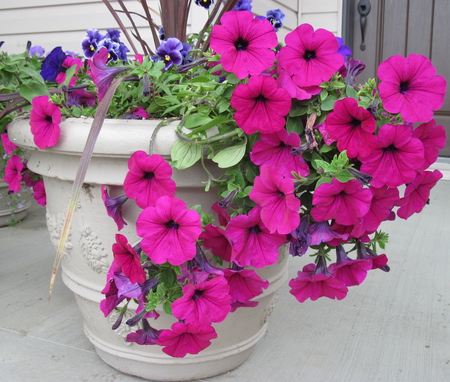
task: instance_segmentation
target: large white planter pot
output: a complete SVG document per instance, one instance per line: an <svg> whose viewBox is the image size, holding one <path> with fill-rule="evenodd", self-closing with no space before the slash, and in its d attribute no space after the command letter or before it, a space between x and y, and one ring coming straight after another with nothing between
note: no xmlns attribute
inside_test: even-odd
<svg viewBox="0 0 450 382"><path fill-rule="evenodd" d="M32 197L30 189L25 187L17 194L8 195L8 184L1 180L0 181L0 227L6 226L22 220L27 216L28 210L31 205L31 201Z"/></svg>
<svg viewBox="0 0 450 382"><path fill-rule="evenodd" d="M197 355L188 355L182 359L169 357L157 346L145 346L125 342L125 337L132 330L124 324L115 331L110 330L116 318L113 312L106 320L99 308L99 303L103 298L101 291L105 285L106 273L112 260L111 248L117 228L112 219L107 216L101 197L100 188L102 184L113 186L111 194L115 196L123 192L121 188L127 169L127 161L135 150L148 150L151 135L158 121L106 120L96 146L77 207L70 235L63 254L62 265L62 275L64 283L74 292L84 318L84 331L103 360L120 371L152 380L169 381L180 381L200 379L220 374L235 368L246 360L267 329L267 319L274 305L278 290L287 279L287 255L283 251L277 264L258 272L263 279L269 280L271 286L258 298L259 304L256 308L239 308L236 312L229 314L225 321L214 325L219 338L212 340L212 345ZM28 166L32 171L43 175L47 194L47 224L53 244L57 246L70 192L78 164L92 120L88 119L67 119L61 125L61 136L57 146L41 151L34 145L27 119L17 119L10 124L8 133L12 141L19 146L31 150ZM183 199L189 207L198 204L208 207L218 200L214 190L206 194L200 180L206 180L206 174L199 164L185 171L174 170L173 178L177 185L177 197ZM176 139L173 125L161 128L156 137L154 152L169 159L170 148ZM127 222L135 221L140 211L133 203L125 203L124 208L124 217ZM169 328L174 321L173 317L162 314L160 318L150 323L157 329ZM121 231L133 244L139 240L131 223Z"/></svg>

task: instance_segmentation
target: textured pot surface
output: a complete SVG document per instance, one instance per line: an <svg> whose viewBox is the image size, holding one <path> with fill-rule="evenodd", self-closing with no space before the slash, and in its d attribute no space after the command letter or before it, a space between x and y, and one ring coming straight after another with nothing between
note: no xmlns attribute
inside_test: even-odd
<svg viewBox="0 0 450 382"><path fill-rule="evenodd" d="M6 226L14 222L23 220L26 216L31 205L31 198L32 200L31 190L27 188L28 189L21 190L16 196L8 194L8 184L0 180L0 227Z"/></svg>
<svg viewBox="0 0 450 382"><path fill-rule="evenodd" d="M114 312L106 319L99 308L99 303L104 297L101 293L106 281L106 275L113 257L111 249L118 228L113 220L107 216L101 195L101 184L108 185L111 197L123 194L122 186L127 170L127 162L132 153L137 150L148 151L150 139L158 121L106 120L96 145L85 182L77 206L70 234L65 247L61 264L63 281L74 293L85 320L84 327L86 334L103 360L120 371L152 380L171 381L194 380L220 374L237 367L247 359L253 348L266 332L268 316L273 308L278 290L287 278L287 255L283 252L278 263L259 272L262 278L269 280L270 286L257 300L261 303L255 308L239 308L222 323L214 324L219 338L212 340L212 345L197 355L189 355L182 359L169 357L157 346L143 346L125 341L126 334L137 329L122 324L115 332L110 329L117 317ZM31 170L44 176L47 198L47 223L53 244L57 247L72 185L92 119L68 119L61 124L61 138L56 146L45 150L35 148L27 119L17 119L9 126L9 134L14 143L32 151L28 164ZM205 193L202 182L207 181L207 175L200 163L184 171L174 171L173 176L177 186L177 197L184 200L189 208L200 203L208 213L209 207L218 200L215 190ZM171 146L177 138L172 124L159 129L154 145L154 153L169 159ZM120 233L126 236L133 246L139 241L134 223L141 210L130 201L123 206L123 217L129 223ZM150 324L158 329L169 328L174 321L173 317L163 314Z"/></svg>

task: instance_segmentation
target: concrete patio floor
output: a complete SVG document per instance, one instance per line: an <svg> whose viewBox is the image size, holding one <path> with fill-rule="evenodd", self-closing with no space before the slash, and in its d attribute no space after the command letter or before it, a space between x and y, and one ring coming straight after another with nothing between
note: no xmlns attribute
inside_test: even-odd
<svg viewBox="0 0 450 382"><path fill-rule="evenodd" d="M308 382L444 382L450 379L450 180L442 180L432 191L431 202L420 215L413 216L408 221L400 220L385 223L382 228L390 233L391 238L386 250L391 271L386 273L379 270L371 271L362 286L351 288L347 297L341 301L325 299L300 304L289 294L287 284L281 291L276 307L270 319L268 332L246 363L229 373L208 379L208 382L244 381L249 382L297 381ZM47 300L48 285L55 252L46 229L44 208L33 204L26 219L15 228L0 228L0 294L2 308L0 314L0 380L9 382L36 381L41 382L66 381L111 381L120 382L143 381L139 378L124 375L105 364L97 355L93 347L84 335L81 315L72 294L58 277L51 302ZM291 259L291 278L308 262L307 258Z"/></svg>

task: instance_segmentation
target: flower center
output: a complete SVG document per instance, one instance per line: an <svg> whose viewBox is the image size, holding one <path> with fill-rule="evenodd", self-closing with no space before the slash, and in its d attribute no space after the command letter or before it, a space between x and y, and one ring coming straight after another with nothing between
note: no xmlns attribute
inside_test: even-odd
<svg viewBox="0 0 450 382"><path fill-rule="evenodd" d="M399 92L402 94L406 93L409 89L409 82L407 81L404 81L400 82Z"/></svg>
<svg viewBox="0 0 450 382"><path fill-rule="evenodd" d="M154 178L155 176L154 172L145 172L143 176L144 179L146 180L150 180Z"/></svg>
<svg viewBox="0 0 450 382"><path fill-rule="evenodd" d="M261 230L259 226L260 225L256 225L254 226L249 228L249 232L252 234L257 234L261 232Z"/></svg>
<svg viewBox="0 0 450 382"><path fill-rule="evenodd" d="M194 300L195 300L202 296L204 292L203 290L196 290L193 295L192 298Z"/></svg>
<svg viewBox="0 0 450 382"><path fill-rule="evenodd" d="M257 96L254 100L257 102L263 102L267 101L267 98L262 94L261 94Z"/></svg>
<svg viewBox="0 0 450 382"><path fill-rule="evenodd" d="M316 58L316 53L315 51L307 50L306 50L303 56L303 58L307 61L309 61Z"/></svg>
<svg viewBox="0 0 450 382"><path fill-rule="evenodd" d="M394 153L398 151L398 148L391 144L391 145L383 149L385 152L389 152Z"/></svg>
<svg viewBox="0 0 450 382"><path fill-rule="evenodd" d="M45 121L49 123L52 123L52 117L49 115L48 114L45 118Z"/></svg>
<svg viewBox="0 0 450 382"><path fill-rule="evenodd" d="M236 50L241 51L246 50L249 44L248 41L245 40L241 37L239 37L237 41L234 42L234 46L236 47Z"/></svg>
<svg viewBox="0 0 450 382"><path fill-rule="evenodd" d="M171 59L169 55L165 55L164 57L164 61L170 61Z"/></svg>
<svg viewBox="0 0 450 382"><path fill-rule="evenodd" d="M165 226L169 229L177 229L179 228L179 224L178 224L172 220L171 220L167 222L166 221Z"/></svg>
<svg viewBox="0 0 450 382"><path fill-rule="evenodd" d="M358 128L361 127L361 121L355 118L353 118L353 119L350 124L352 124L350 125L354 128Z"/></svg>

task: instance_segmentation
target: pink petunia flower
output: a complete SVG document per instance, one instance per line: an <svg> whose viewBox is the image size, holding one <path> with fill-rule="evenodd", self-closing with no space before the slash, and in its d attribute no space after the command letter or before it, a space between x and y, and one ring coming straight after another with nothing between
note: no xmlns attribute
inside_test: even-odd
<svg viewBox="0 0 450 382"><path fill-rule="evenodd" d="M102 199L107 210L108 216L112 217L117 225L119 231L127 224L122 215L122 207L128 199L124 194L120 196L115 198L110 197L107 190L103 184L101 187L101 193Z"/></svg>
<svg viewBox="0 0 450 382"><path fill-rule="evenodd" d="M346 253L343 247L340 245L336 247L337 261L329 266L329 270L336 279L344 283L347 287L359 285L363 282L367 275L367 272L372 269L372 261L369 259L358 259L354 260L347 257Z"/></svg>
<svg viewBox="0 0 450 382"><path fill-rule="evenodd" d="M62 62L63 71L58 73L55 80L58 84L62 84L66 79L66 70L70 68L75 65L76 66L75 73L75 75L78 71L83 65L83 61L80 59L76 57L67 56L63 63ZM76 82L76 76L74 75L71 79L68 85L69 86L74 86Z"/></svg>
<svg viewBox="0 0 450 382"><path fill-rule="evenodd" d="M24 169L24 165L21 159L18 155L14 155L7 161L5 169L4 182L9 185L8 189L14 193L18 193L21 189L22 175L22 170Z"/></svg>
<svg viewBox="0 0 450 382"><path fill-rule="evenodd" d="M333 178L331 183L323 183L314 191L312 204L316 207L312 208L311 213L312 217L318 222L334 219L338 224L349 225L353 225L358 223L360 218L369 212L372 195L371 190L362 188L362 186L357 180L353 179L345 183L338 181L337 178Z"/></svg>
<svg viewBox="0 0 450 382"><path fill-rule="evenodd" d="M331 299L335 299L340 300L346 297L348 290L344 283L331 275L326 266L325 261L321 255L316 266L314 264L310 264L304 267L303 271L299 271L296 278L290 280L289 285L291 288L290 293L300 302L304 302L309 298L314 301L321 297L327 297Z"/></svg>
<svg viewBox="0 0 450 382"><path fill-rule="evenodd" d="M261 166L260 169L261 174L254 179L254 184L252 190L249 195L249 198L261 206L261 220L269 230L270 233L288 234L295 229L296 229L300 222L300 217L299 213L300 207L300 200L294 195L294 182L280 174L276 167L266 166Z"/></svg>
<svg viewBox="0 0 450 382"><path fill-rule="evenodd" d="M344 57L339 53L337 53L339 46L338 42L332 33L324 29L317 29L316 32L310 24L302 24L286 36L285 41L286 45L280 51L278 55L279 65L291 76L293 81L297 86L302 87L318 86L324 81L329 80L332 75L337 72L344 63Z"/></svg>
<svg viewBox="0 0 450 382"><path fill-rule="evenodd" d="M258 165L263 165L277 167L283 176L291 178L293 171L298 174L304 177L308 176L311 173L309 167L301 155L294 155L293 150L301 146L301 140L298 134L294 133L288 133L284 128L275 133L269 134L260 134L260 139L254 145L250 154L250 158L252 162Z"/></svg>
<svg viewBox="0 0 450 382"><path fill-rule="evenodd" d="M386 272L388 272L391 268L387 265L388 259L385 254L377 255L371 248L367 247L358 239L356 243L357 253L357 259L370 259L372 262L372 269L380 269Z"/></svg>
<svg viewBox="0 0 450 382"><path fill-rule="evenodd" d="M277 67L277 82L278 86L285 89L289 94L293 98L300 100L310 99L314 95L318 94L322 90L319 86L302 87L298 86L293 80L291 76L279 65Z"/></svg>
<svg viewBox="0 0 450 382"><path fill-rule="evenodd" d="M228 285L227 280L224 276L216 276L208 281L197 284L188 284L183 287L183 296L172 303L172 311L174 316L185 323L197 322L204 325L208 325L212 322L222 322L227 316L231 309L231 304L232 300L229 294L230 289Z"/></svg>
<svg viewBox="0 0 450 382"><path fill-rule="evenodd" d="M138 255L131 245L129 244L127 238L123 235L117 234L115 235L116 243L115 242L112 247L112 251L114 256L114 261L121 267L124 274L132 283L143 283L146 279L146 274L144 270L141 265L140 259Z"/></svg>
<svg viewBox="0 0 450 382"><path fill-rule="evenodd" d="M408 127L404 125L392 125L386 124L381 127L378 132L377 140L370 155L366 157L360 158L362 164L361 171L365 173L370 174L373 178L371 185L375 187L381 187L386 184L389 187L394 188L413 181L416 176L417 170L421 169L424 159L424 147L422 143L419 139L412 137L412 130Z"/></svg>
<svg viewBox="0 0 450 382"><path fill-rule="evenodd" d="M171 330L164 330L161 332L157 341L157 345L164 346L162 351L170 356L182 358L188 354L196 354L208 347L211 343L211 339L217 338L217 334L214 328L210 325L202 325L196 322L184 325L180 322L177 322L172 325Z"/></svg>
<svg viewBox="0 0 450 382"><path fill-rule="evenodd" d="M273 133L282 129L285 125L286 121L284 117L288 114L291 106L291 98L285 89L278 88L276 80L271 77L264 75L251 76L247 84L240 84L233 92L231 99L230 104L236 110L234 117L237 125L241 128L248 134L252 134L258 131L262 133Z"/></svg>
<svg viewBox="0 0 450 382"><path fill-rule="evenodd" d="M199 239L203 241L203 246L208 249L210 249L213 254L228 262L231 260L232 248L230 243L226 235L226 230L218 226L214 226L213 224L209 224L204 227L204 231L200 235Z"/></svg>
<svg viewBox="0 0 450 382"><path fill-rule="evenodd" d="M329 221L323 221L311 224L308 229L308 234L311 236L310 245L318 245L323 242L324 243L329 243L333 241L342 242L346 241L349 237L349 234L345 233L342 234L333 230L330 226Z"/></svg>
<svg viewBox="0 0 450 382"><path fill-rule="evenodd" d="M45 186L43 181L37 181L33 186L33 197L39 205L44 206L46 206L46 197Z"/></svg>
<svg viewBox="0 0 450 382"><path fill-rule="evenodd" d="M136 204L143 209L149 206L154 206L156 201L162 196L174 196L176 189L176 183L171 179L172 173L172 167L166 162L162 156L155 154L149 156L145 151L137 151L129 158L128 165L129 170L124 181L124 188L125 194L128 198L132 199L136 198Z"/></svg>
<svg viewBox="0 0 450 382"><path fill-rule="evenodd" d="M285 243L287 243L287 237L276 233L270 234L269 231L262 221L260 215L261 211L261 207L257 205L246 215L239 215L234 217L229 223L226 229L226 235L231 240L232 246L232 255L231 260L235 262L241 267L250 266L257 268L262 268L266 266L275 264L278 258L278 248Z"/></svg>
<svg viewBox="0 0 450 382"><path fill-rule="evenodd" d="M444 148L446 143L446 132L444 126L440 125L436 126L436 122L433 118L431 121L422 124L417 127L413 132L412 137L420 139L424 146L424 162L420 170L425 170L432 164L436 161L439 156L439 150Z"/></svg>
<svg viewBox="0 0 450 382"><path fill-rule="evenodd" d="M10 140L7 133L5 132L0 135L1 137L1 143L4 149L4 152L7 154L12 154L13 151L18 149L18 146L16 145L12 142Z"/></svg>
<svg viewBox="0 0 450 382"><path fill-rule="evenodd" d="M121 267L114 261L112 261L106 277L106 284L101 293L105 295L105 299L100 302L100 308L106 318L125 298L125 296L118 297L118 289L114 277L115 273L121 271Z"/></svg>
<svg viewBox="0 0 450 382"><path fill-rule="evenodd" d="M234 312L238 307L249 306L257 306L259 302L250 302L251 299L263 293L263 289L267 289L270 283L266 280L262 280L260 276L253 270L249 269L236 270L226 269L224 271L230 289L229 293L232 299L231 312Z"/></svg>
<svg viewBox="0 0 450 382"><path fill-rule="evenodd" d="M446 91L446 82L445 78L436 74L436 70L429 59L424 56L415 54L410 54L407 58L397 55L391 57L379 65L378 70L378 76L381 82L379 85L379 94L383 103L383 107L390 113L400 113L403 119L409 122L429 122L433 117L433 111L439 109L443 104Z"/></svg>
<svg viewBox="0 0 450 382"><path fill-rule="evenodd" d="M435 169L432 173L431 171L420 172L411 184L407 185L404 197L399 202L400 207L397 212L397 214L400 218L407 219L415 213L420 213L428 202L431 190L443 176L441 172Z"/></svg>
<svg viewBox="0 0 450 382"><path fill-rule="evenodd" d="M60 135L61 112L58 106L52 103L47 95L32 98L32 109L30 117L30 121L31 131L34 136L34 142L41 150L55 145L59 139Z"/></svg>
<svg viewBox="0 0 450 382"><path fill-rule="evenodd" d="M220 62L225 70L235 74L240 80L250 75L256 75L261 73L272 66L275 58L275 53L271 48L277 47L278 39L273 27L269 21L256 19L251 12L245 11L231 11L226 13L220 18L221 25L215 25L212 30L211 35L211 48L221 56Z"/></svg>
<svg viewBox="0 0 450 382"><path fill-rule="evenodd" d="M175 197L161 196L157 201L154 207L147 207L140 214L136 223L137 234L143 238L141 246L144 251L151 260L158 264L162 264L167 261L173 265L180 265L186 261L194 258L196 254L196 244L202 231L200 214L193 210L187 210L185 202Z"/></svg>
<svg viewBox="0 0 450 382"><path fill-rule="evenodd" d="M326 130L332 139L337 140L337 146L340 151L346 150L348 158L363 157L369 155L376 140L374 133L376 128L376 122L371 113L358 105L357 101L352 98L348 97L338 101L334 105L334 110L328 114L325 124Z"/></svg>

